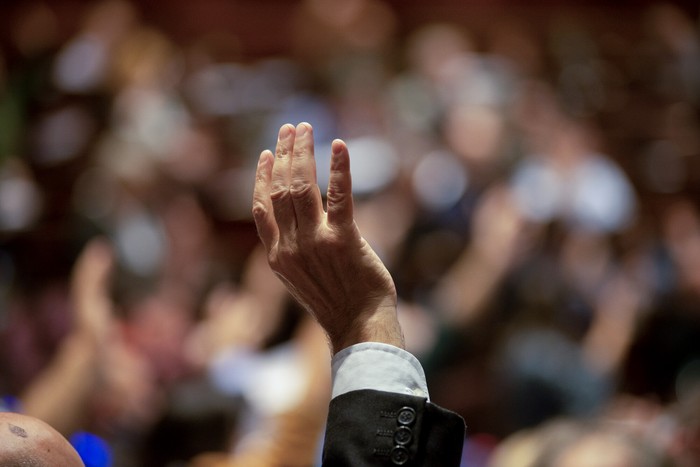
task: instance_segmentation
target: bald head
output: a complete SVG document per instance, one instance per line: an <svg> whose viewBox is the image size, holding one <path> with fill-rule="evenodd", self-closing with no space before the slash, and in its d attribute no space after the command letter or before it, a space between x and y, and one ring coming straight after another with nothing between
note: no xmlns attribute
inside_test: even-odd
<svg viewBox="0 0 700 467"><path fill-rule="evenodd" d="M49 425L35 418L15 413L5 412L0 412L0 467L85 467L77 453L66 439Z"/></svg>

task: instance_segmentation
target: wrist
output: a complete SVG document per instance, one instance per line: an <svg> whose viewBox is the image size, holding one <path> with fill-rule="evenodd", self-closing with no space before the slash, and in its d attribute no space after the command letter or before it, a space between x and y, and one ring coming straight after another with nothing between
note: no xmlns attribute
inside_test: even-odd
<svg viewBox="0 0 700 467"><path fill-rule="evenodd" d="M335 335L329 335L331 350L333 355L342 350L353 345L365 342L378 342L392 345L399 348L404 349L405 347L404 337L398 319L395 305L381 307L367 315L358 317L352 325L342 333Z"/></svg>

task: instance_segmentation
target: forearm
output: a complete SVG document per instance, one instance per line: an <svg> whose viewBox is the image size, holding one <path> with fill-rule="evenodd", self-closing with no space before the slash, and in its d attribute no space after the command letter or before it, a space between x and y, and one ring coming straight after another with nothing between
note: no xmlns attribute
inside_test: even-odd
<svg viewBox="0 0 700 467"><path fill-rule="evenodd" d="M62 344L56 356L50 364L30 385L20 397L24 412L46 422L65 435L69 434L77 428L85 414L86 402L95 386L98 378L98 352L95 344L89 337L77 334L67 336Z"/></svg>
<svg viewBox="0 0 700 467"><path fill-rule="evenodd" d="M507 266L501 262L495 261L487 255L480 254L477 250L470 248L464 252L458 261L448 273L438 287L434 295L437 306L443 313L444 317L448 323L460 327L467 325L478 318L496 291L507 271Z"/></svg>

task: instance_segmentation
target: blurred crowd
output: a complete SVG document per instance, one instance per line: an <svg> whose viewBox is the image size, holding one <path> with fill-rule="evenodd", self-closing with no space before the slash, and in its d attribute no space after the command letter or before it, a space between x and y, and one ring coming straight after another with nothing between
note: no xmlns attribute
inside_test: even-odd
<svg viewBox="0 0 700 467"><path fill-rule="evenodd" d="M669 4L618 8L620 28L602 27L586 15L548 13L545 21L505 14L474 32L460 23L460 2L454 2L454 21L428 22L407 29L393 6L380 0L302 0L291 7L287 53L250 57L232 30L209 31L184 44L145 21L136 2L101 0L76 9L75 26L66 36L50 3L28 2L15 7L0 50L0 384L1 408L24 411L49 422L67 436L89 433L104 441L106 452L94 466L305 466L317 462L331 379L325 336L288 297L261 254L250 212L255 163L262 148L273 149L280 124L307 121L314 126L320 190L325 191L332 138L344 138L350 148L358 227L392 272L401 300L399 312L408 347L425 365L432 400L463 415L468 425L464 465L510 467L547 465L566 444L580 443L579 452L615 454L612 445L622 438L640 458L633 465L700 466L700 13Z"/></svg>

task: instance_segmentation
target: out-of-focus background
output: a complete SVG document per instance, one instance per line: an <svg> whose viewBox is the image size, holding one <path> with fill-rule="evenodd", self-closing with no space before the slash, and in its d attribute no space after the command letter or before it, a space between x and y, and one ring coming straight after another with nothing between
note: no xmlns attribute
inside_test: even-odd
<svg viewBox="0 0 700 467"><path fill-rule="evenodd" d="M273 147L281 123L307 121L314 125L320 184L324 192L331 139L344 138L350 147L359 227L390 269L398 287L407 346L424 363L433 401L462 414L468 426L463 465L525 467L584 433L611 426L642 446L686 466L700 466L700 9L695 2L489 2L390 0L4 1L0 7L0 394L4 410L21 410L49 421L81 448L89 466L308 466L317 461L328 396L329 374L326 341L268 270L249 214L254 170L260 150Z"/></svg>

